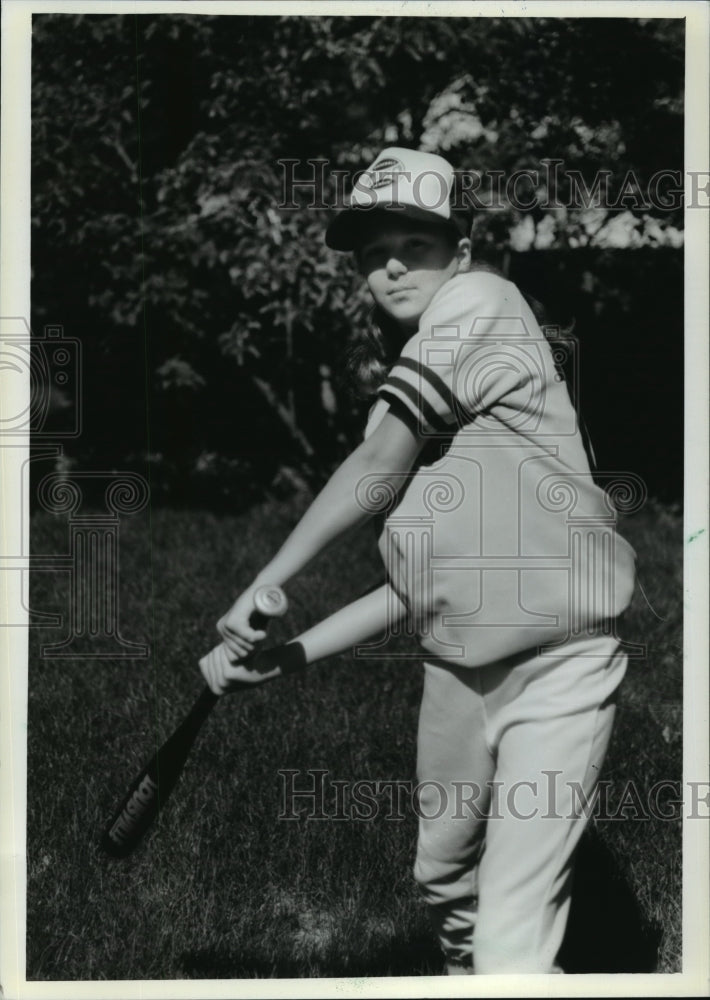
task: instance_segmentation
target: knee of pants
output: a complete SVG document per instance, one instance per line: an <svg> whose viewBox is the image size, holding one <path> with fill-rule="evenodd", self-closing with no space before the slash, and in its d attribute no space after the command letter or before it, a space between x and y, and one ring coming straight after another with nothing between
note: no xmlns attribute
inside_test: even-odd
<svg viewBox="0 0 710 1000"><path fill-rule="evenodd" d="M446 863L430 856L419 838L413 869L414 878L420 890L425 896L429 895L430 887L435 887L446 875Z"/></svg>
<svg viewBox="0 0 710 1000"><path fill-rule="evenodd" d="M424 899L432 906L446 906L462 898L477 894L477 870L483 844L478 840L469 846L467 851L445 853L445 846L439 843L438 847L444 850L437 850L436 842L430 845L420 835L413 870L414 878Z"/></svg>
<svg viewBox="0 0 710 1000"><path fill-rule="evenodd" d="M421 785L418 792L417 809L419 820L417 852L423 857L422 868L428 870L442 864L452 863L456 866L470 866L478 859L485 834L486 815L482 810L477 801L473 803L463 796L456 782L449 785L441 785L436 782L426 782Z"/></svg>
<svg viewBox="0 0 710 1000"><path fill-rule="evenodd" d="M445 904L454 885L460 877L461 866L430 855L420 840L417 849L413 872L414 878L422 895L430 905Z"/></svg>

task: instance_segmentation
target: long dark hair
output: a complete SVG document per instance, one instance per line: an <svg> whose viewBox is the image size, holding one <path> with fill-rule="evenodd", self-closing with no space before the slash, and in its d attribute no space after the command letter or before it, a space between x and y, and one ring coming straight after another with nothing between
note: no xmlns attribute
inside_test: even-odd
<svg viewBox="0 0 710 1000"><path fill-rule="evenodd" d="M406 340L406 335L395 321L376 306L371 309L364 326L353 331L345 352L343 380L348 391L355 399L366 400L373 396L385 380L390 369L399 355Z"/></svg>

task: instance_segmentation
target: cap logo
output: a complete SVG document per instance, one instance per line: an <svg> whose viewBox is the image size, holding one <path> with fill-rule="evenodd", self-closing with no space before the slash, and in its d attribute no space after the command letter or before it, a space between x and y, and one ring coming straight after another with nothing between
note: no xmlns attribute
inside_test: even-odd
<svg viewBox="0 0 710 1000"><path fill-rule="evenodd" d="M404 172L404 166L401 161L395 158L385 158L375 163L371 169L361 176L360 182L361 186L373 189L378 189L393 184L394 181L393 174Z"/></svg>

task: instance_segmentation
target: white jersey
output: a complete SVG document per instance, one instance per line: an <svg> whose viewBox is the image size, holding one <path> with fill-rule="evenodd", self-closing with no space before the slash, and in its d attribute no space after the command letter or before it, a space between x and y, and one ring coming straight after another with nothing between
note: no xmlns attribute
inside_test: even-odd
<svg viewBox="0 0 710 1000"><path fill-rule="evenodd" d="M616 514L609 497L592 479L575 412L545 336L516 285L492 273L474 271L454 276L438 290L380 390L368 424L367 437L388 409L431 443L422 454L438 453L433 464L418 464L389 510L379 544L392 584L407 607L426 651L458 665L479 666L543 644L558 644L605 627L629 604L633 592L635 551L616 532ZM376 495L376 475L361 488Z"/></svg>

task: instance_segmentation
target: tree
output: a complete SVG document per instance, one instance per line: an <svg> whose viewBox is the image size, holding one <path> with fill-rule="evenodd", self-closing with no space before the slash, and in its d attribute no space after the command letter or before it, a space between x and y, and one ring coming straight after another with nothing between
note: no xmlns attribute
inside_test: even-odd
<svg viewBox="0 0 710 1000"><path fill-rule="evenodd" d="M84 463L151 462L166 483L184 482L196 471L269 481L283 464L321 476L355 434L357 409L341 391L320 406L352 326L364 322L366 306L345 260L323 249L322 236L336 192L331 170L361 170L385 144L441 149L458 168L511 172L538 168L544 156L561 159L567 172L609 170L611 189L620 190L630 170L643 188L656 170L682 168L683 22L633 19L56 15L35 15L33 34L33 323L63 322L82 337L86 348L85 410L89 414L76 456ZM561 247L589 240L589 217L581 211L519 211L509 204L500 210L476 213L479 245L496 260L510 244L511 231L533 219L533 238ZM300 210L284 208L285 160L298 160L297 178L313 176L312 160L328 161L322 193L297 188L289 202ZM679 209L655 214L657 227L679 226ZM629 210L638 229L646 212L629 198Z"/></svg>

